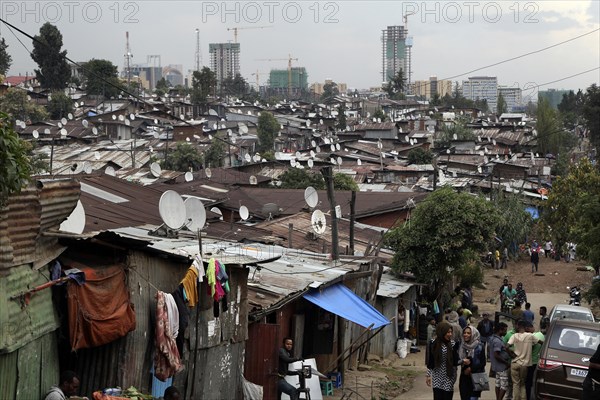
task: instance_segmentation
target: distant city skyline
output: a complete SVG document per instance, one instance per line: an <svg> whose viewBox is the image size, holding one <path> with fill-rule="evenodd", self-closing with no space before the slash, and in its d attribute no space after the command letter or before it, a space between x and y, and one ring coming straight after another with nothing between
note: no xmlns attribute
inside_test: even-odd
<svg viewBox="0 0 600 400"><path fill-rule="evenodd" d="M600 22L600 2L591 0L520 2L436 2L349 1L327 2L213 2L171 1L106 2L100 1L64 2L25 2L4 0L0 6L0 17L34 37L45 21L55 24L63 35L63 48L72 60L108 59L122 70L125 51L125 33L128 31L133 64L143 64L148 55L161 55L163 65L182 64L184 77L194 68L196 52L196 29L199 29L203 66L209 65L209 43L234 43L234 27L238 27L237 40L241 47L240 58L241 75L250 83L255 81L254 74L288 67L285 61L257 61L263 59L299 58L294 67L306 67L309 83L323 82L327 79L347 83L349 89L368 89L382 84L381 32L388 26L406 24L409 36L415 38L412 50L412 80L428 80L430 76L461 83L472 76L497 76L499 86L522 87L524 98L538 90L528 88L591 70L593 71L540 87L541 91L549 88L584 89L600 80ZM0 23L0 35L6 39L13 62L8 75L31 73L36 67L28 52L32 48L30 39ZM479 69L530 52L536 53L491 67ZM578 37L582 37L543 51L536 51Z"/></svg>

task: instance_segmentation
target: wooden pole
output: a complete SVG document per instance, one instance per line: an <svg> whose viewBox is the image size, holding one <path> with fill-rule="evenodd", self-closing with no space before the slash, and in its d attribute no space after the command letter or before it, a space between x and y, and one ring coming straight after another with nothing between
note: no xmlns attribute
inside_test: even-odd
<svg viewBox="0 0 600 400"><path fill-rule="evenodd" d="M331 215L332 235L331 239L332 243L332 256L333 260L339 260L338 229L338 225L335 207L336 207L333 183L332 168L329 166L321 169L321 172L325 180L327 188L328 199L330 204Z"/></svg>

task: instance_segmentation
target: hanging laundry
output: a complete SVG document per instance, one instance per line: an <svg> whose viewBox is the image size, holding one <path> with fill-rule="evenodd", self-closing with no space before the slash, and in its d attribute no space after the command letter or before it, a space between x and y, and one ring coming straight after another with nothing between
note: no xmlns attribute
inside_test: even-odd
<svg viewBox="0 0 600 400"><path fill-rule="evenodd" d="M165 293L159 291L156 295L157 302L156 313L155 342L155 350L154 363L155 369L154 373L157 378L164 381L183 369L179 353L175 339L172 335L170 328L168 316L167 306L165 302Z"/></svg>
<svg viewBox="0 0 600 400"><path fill-rule="evenodd" d="M216 260L213 258L211 258L208 263L208 266L206 272L207 279L210 291L211 298L212 297L214 297L216 292Z"/></svg>
<svg viewBox="0 0 600 400"><path fill-rule="evenodd" d="M193 308L198 302L198 274L196 268L190 267L187 272L181 283L184 286L186 294L189 308Z"/></svg>
<svg viewBox="0 0 600 400"><path fill-rule="evenodd" d="M167 308L169 322L172 335L175 340L178 336L179 328L179 313L176 302L171 294L165 292L165 301Z"/></svg>
<svg viewBox="0 0 600 400"><path fill-rule="evenodd" d="M190 309L188 308L184 299L184 292L183 285L180 284L176 290L171 293L177 306L179 314L179 333L176 339L177 348L181 358L183 356L184 342L185 331L188 325L189 321Z"/></svg>
<svg viewBox="0 0 600 400"><path fill-rule="evenodd" d="M219 272L217 275L217 279L221 284L223 288L226 293L230 292L229 282L228 284L229 279L228 274L227 276L225 264L221 263L220 261L216 260L216 264L217 263L219 268Z"/></svg>
<svg viewBox="0 0 600 400"><path fill-rule="evenodd" d="M192 263L192 268L193 266L196 270L198 275L198 283L203 282L205 274L204 269L203 261L200 255L196 254Z"/></svg>

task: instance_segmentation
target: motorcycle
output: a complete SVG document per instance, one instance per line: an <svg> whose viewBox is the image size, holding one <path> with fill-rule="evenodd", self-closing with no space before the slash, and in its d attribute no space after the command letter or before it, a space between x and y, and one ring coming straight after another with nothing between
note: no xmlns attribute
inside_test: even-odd
<svg viewBox="0 0 600 400"><path fill-rule="evenodd" d="M511 314L513 309L515 306L515 301L512 299L507 299L504 301L503 308L504 313L509 314Z"/></svg>
<svg viewBox="0 0 600 400"><path fill-rule="evenodd" d="M569 300L569 305L580 306L581 304L581 290L579 286L575 286L571 287L567 286L567 290L569 290L570 299Z"/></svg>

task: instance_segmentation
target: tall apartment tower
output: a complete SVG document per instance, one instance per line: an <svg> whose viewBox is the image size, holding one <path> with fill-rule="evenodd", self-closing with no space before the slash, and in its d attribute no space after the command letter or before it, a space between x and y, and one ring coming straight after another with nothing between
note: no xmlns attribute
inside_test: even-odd
<svg viewBox="0 0 600 400"><path fill-rule="evenodd" d="M410 88L412 71L411 66L411 59L412 37L408 37L408 30L403 26L389 26L382 31L382 82L389 82L402 68L406 82L406 87Z"/></svg>
<svg viewBox="0 0 600 400"><path fill-rule="evenodd" d="M487 104L491 112L496 112L497 106L497 98L498 92L497 77L481 76L476 77L469 77L467 81L462 81L462 93L465 98L473 101L487 99Z"/></svg>
<svg viewBox="0 0 600 400"><path fill-rule="evenodd" d="M224 79L229 77L233 78L240 73L240 43L211 43L209 46L210 68L216 75L217 83L219 87Z"/></svg>

